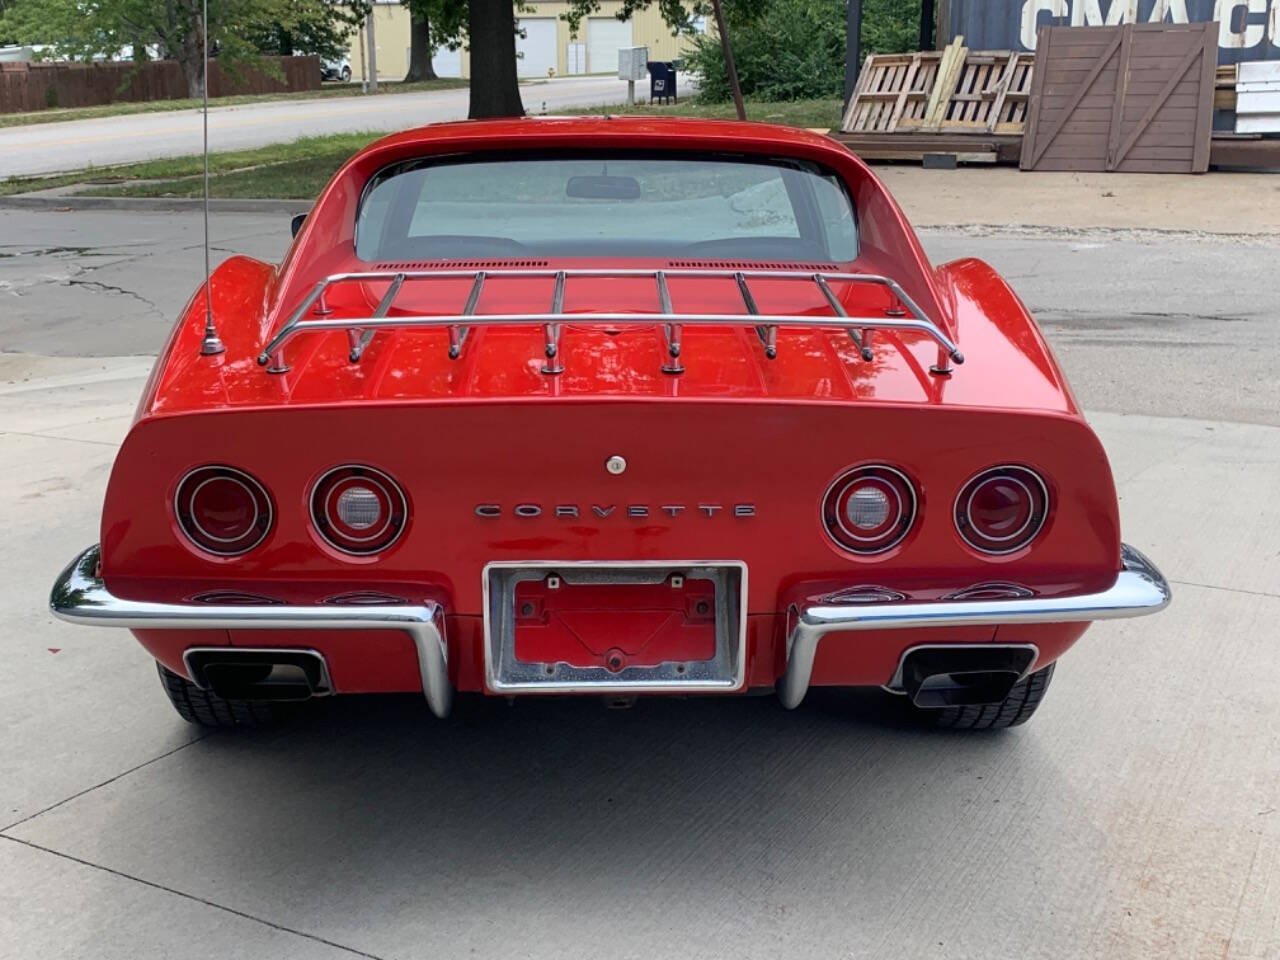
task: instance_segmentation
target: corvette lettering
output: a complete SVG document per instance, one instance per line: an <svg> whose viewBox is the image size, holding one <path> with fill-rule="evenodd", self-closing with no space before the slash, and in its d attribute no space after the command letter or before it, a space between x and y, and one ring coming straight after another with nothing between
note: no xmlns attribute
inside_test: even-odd
<svg viewBox="0 0 1280 960"><path fill-rule="evenodd" d="M753 518L758 514L754 503L738 503L727 505L718 503L676 504L663 504L655 506L647 504L591 504L584 506L577 504L559 504L548 506L536 503L524 502L507 507L496 503L481 503L474 508L476 516L488 519L498 518L507 515L528 519L546 516L568 519L578 519L584 516L606 519L613 517L641 519L664 513L675 519L686 513L700 513L709 519L724 514L739 518Z"/></svg>

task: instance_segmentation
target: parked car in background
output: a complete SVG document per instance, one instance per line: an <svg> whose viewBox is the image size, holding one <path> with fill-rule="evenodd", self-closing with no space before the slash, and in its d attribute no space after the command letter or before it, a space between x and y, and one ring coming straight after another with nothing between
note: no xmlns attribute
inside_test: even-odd
<svg viewBox="0 0 1280 960"><path fill-rule="evenodd" d="M321 61L321 80L349 82L353 73L348 59L344 58L339 60Z"/></svg>
<svg viewBox="0 0 1280 960"><path fill-rule="evenodd" d="M108 484L99 540L66 568L52 590L52 612L71 623L128 627L157 662L164 690L184 719L212 726L269 720L278 701L348 693L421 692L434 714L448 715L455 690L496 696L579 695L624 702L646 695L777 693L784 707L797 707L811 686L885 688L921 717L950 728L995 729L1025 722L1041 702L1056 663L1093 621L1153 613L1169 603L1169 587L1153 563L1124 543L1108 460L1029 311L990 265L968 258L934 267L884 186L861 160L826 136L765 125L671 118L578 117L444 123L383 138L350 159L321 194L280 265L231 256L195 295L157 362Z"/></svg>

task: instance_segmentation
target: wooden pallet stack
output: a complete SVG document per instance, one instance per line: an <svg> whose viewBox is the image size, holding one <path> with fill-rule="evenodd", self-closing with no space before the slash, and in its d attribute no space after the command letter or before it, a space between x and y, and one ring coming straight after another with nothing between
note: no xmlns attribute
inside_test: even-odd
<svg viewBox="0 0 1280 960"><path fill-rule="evenodd" d="M942 51L868 56L836 138L867 160L921 160L934 155L972 163L1017 162L1026 117L1035 54L1010 51L972 51L963 46L963 37L958 37Z"/></svg>

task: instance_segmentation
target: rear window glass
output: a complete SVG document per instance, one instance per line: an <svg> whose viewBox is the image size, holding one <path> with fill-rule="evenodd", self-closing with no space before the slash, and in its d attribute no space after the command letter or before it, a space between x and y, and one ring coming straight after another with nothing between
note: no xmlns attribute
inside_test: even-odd
<svg viewBox="0 0 1280 960"><path fill-rule="evenodd" d="M402 163L378 173L367 186L357 218L356 255L367 261L546 256L589 257L726 258L789 261L850 261L857 257L856 217L848 194L838 177L816 165L801 161L696 155L664 154L656 156L622 155L445 159Z"/></svg>

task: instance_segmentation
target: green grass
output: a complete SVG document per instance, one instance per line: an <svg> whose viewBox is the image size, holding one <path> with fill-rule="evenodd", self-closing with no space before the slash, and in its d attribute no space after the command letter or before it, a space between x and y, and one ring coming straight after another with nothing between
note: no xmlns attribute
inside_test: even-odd
<svg viewBox="0 0 1280 960"><path fill-rule="evenodd" d="M349 156L382 134L354 133L309 138L252 150L210 154L210 196L220 198L313 199L336 170ZM75 184L87 185L80 193L97 196L194 197L202 196L202 158L198 155L114 167L96 168L52 177L12 179L0 182L0 196ZM838 125L840 106L838 99L778 103L747 102L748 119L793 126L828 128ZM697 116L712 118L734 118L733 104L699 104L692 101L670 106L633 106L623 105L584 109L582 113Z"/></svg>
<svg viewBox="0 0 1280 960"><path fill-rule="evenodd" d="M768 102L746 101L745 106L747 120L797 127L830 129L840 126L842 103L837 99L820 99L783 102ZM648 106L625 105L585 108L579 111L586 114L610 114L656 116L665 115L690 116L717 119L737 119L733 103L704 104L692 101L669 106L658 105Z"/></svg>
<svg viewBox="0 0 1280 960"><path fill-rule="evenodd" d="M349 133L318 137L303 138L293 142L249 150L210 154L211 196L297 197L312 198L346 158L382 134L370 133ZM94 168L48 177L11 178L0 182L0 197L69 185L86 184L88 189L80 192L96 195L173 196L200 196L203 159L199 154L119 166ZM275 183L284 184L305 175L305 192L285 194L270 192ZM223 186L247 180L257 180L256 193L220 193ZM135 181L151 181L146 186Z"/></svg>
<svg viewBox="0 0 1280 960"><path fill-rule="evenodd" d="M44 110L20 113L0 114L0 128L124 115L192 109L199 109L202 104L200 100L183 99L179 100L124 102L88 107ZM210 107L232 106L266 101L320 99L363 95L358 84L330 84L316 90L221 97L211 101ZM464 88L468 86L468 81L454 78L441 78L437 80L411 83L379 81L379 92L392 94Z"/></svg>

